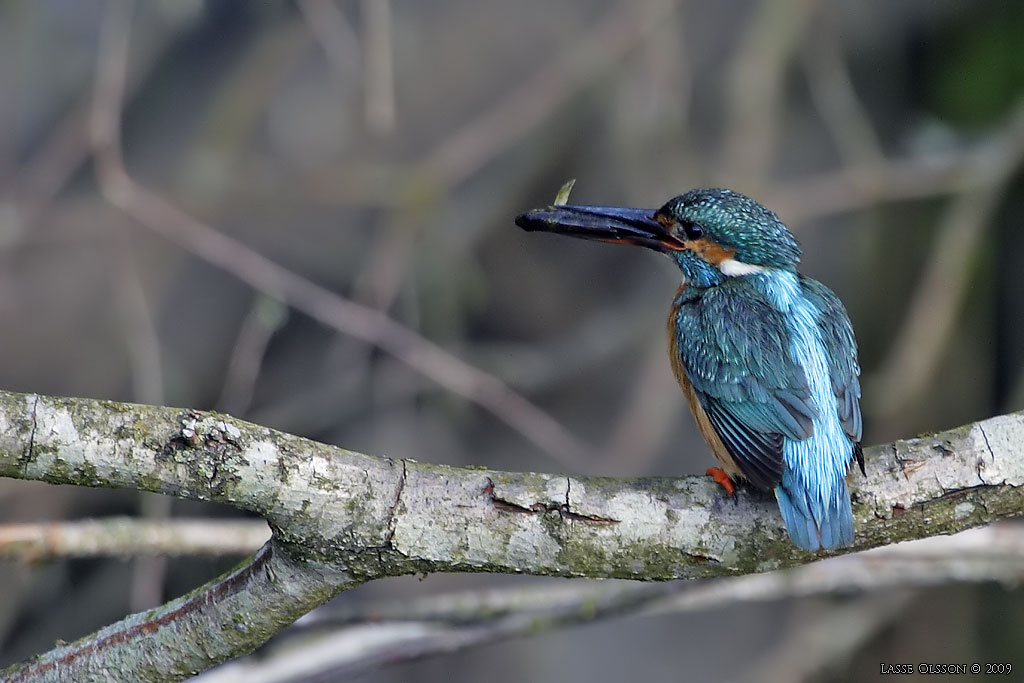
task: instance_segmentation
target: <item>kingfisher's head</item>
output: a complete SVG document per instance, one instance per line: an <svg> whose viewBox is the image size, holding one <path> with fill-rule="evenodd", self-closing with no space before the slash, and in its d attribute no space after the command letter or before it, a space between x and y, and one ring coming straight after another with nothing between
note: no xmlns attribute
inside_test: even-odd
<svg viewBox="0 0 1024 683"><path fill-rule="evenodd" d="M671 199L657 210L573 205L553 206L528 212L517 217L516 224L525 229L555 232L588 239L643 246L668 254L679 266L690 285L700 287L714 286L731 277L743 277L771 270L795 270L801 254L797 241L778 217L771 211L749 197L726 189L695 189Z"/></svg>

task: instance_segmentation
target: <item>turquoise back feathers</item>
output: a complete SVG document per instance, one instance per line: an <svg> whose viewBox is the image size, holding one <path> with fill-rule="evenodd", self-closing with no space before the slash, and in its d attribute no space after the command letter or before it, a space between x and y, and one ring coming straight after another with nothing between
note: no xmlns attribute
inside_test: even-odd
<svg viewBox="0 0 1024 683"><path fill-rule="evenodd" d="M792 234L774 213L748 197L728 190L694 190L673 199L655 213L678 222L685 234L688 225L697 225L700 238L716 245L733 261L750 266L734 277L726 274L728 269L694 249L671 253L689 283L673 309L678 339L675 345L702 408L741 474L759 489L774 490L785 524L794 542L807 551L852 544L854 537L851 503L845 479L851 462L860 454L861 430L859 367L852 327L842 303L825 285L795 273L802 252Z"/></svg>

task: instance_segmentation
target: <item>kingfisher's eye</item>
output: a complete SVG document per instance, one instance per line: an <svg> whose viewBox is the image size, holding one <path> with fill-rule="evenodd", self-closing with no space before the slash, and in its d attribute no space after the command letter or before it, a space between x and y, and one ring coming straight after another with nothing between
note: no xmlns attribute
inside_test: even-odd
<svg viewBox="0 0 1024 683"><path fill-rule="evenodd" d="M699 239L703 236L704 232L703 228L698 224L690 222L682 223L682 227L685 235L688 240L695 240Z"/></svg>

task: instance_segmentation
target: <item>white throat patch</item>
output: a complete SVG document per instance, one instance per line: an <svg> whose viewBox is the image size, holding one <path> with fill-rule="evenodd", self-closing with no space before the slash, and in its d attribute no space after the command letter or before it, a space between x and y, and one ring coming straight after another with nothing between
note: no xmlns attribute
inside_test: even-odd
<svg viewBox="0 0 1024 683"><path fill-rule="evenodd" d="M718 267L722 274L731 277L736 277L754 274L762 273L768 270L763 266L750 264L731 258L719 262Z"/></svg>

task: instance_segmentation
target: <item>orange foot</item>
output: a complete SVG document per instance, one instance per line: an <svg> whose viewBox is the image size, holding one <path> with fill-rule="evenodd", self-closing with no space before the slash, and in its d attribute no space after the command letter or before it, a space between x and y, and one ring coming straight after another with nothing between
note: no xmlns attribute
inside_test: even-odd
<svg viewBox="0 0 1024 683"><path fill-rule="evenodd" d="M722 468L717 467L713 467L706 470L706 475L712 477L714 481L720 485L726 492L728 496L733 497L735 494L735 488L732 481Z"/></svg>

